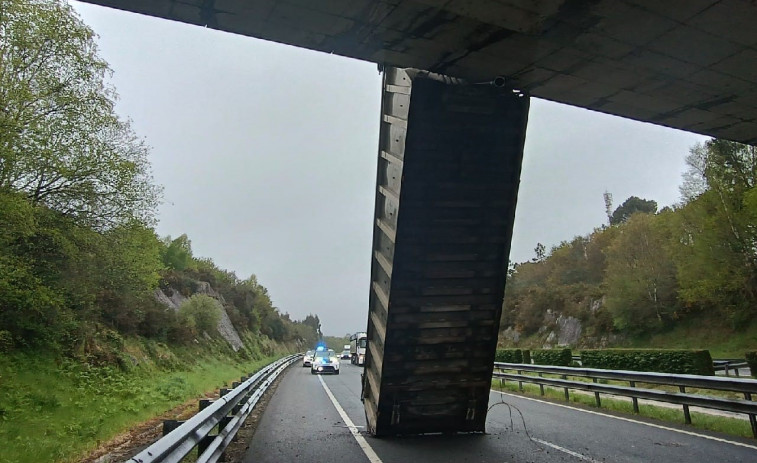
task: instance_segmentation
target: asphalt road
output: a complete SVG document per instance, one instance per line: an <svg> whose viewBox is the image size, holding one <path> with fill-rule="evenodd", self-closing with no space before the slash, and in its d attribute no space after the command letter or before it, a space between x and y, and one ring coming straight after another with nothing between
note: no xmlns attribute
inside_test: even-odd
<svg viewBox="0 0 757 463"><path fill-rule="evenodd" d="M396 437L376 439L366 432L363 408L360 398L360 375L362 368L343 362L341 375L311 376L309 369L295 364L284 376L262 417L245 458L245 463L288 462L361 462L385 463L520 462L668 462L673 463L712 462L757 462L757 442L680 429L674 426L640 422L634 418L622 418L495 392L491 393L486 435ZM341 409L341 413L330 397L328 390Z"/></svg>

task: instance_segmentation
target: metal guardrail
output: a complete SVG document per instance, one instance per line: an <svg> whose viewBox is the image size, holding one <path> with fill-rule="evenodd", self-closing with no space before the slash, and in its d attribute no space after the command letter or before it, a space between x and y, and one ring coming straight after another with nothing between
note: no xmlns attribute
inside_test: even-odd
<svg viewBox="0 0 757 463"><path fill-rule="evenodd" d="M197 462L208 463L219 461L221 455L267 389L280 373L300 358L302 354L294 354L281 359L268 365L247 379L160 439L127 461L127 463L138 463L179 462L196 447L201 446ZM215 436L209 434L218 424L219 430Z"/></svg>
<svg viewBox="0 0 757 463"><path fill-rule="evenodd" d="M638 399L645 399L682 405L686 424L691 424L689 406L694 406L738 413L743 413L748 415L753 435L757 439L757 402L752 401L752 394L757 394L757 380L723 377L671 374L617 370L609 370L495 362L493 377L505 381L517 381L521 390L523 382L540 385L540 394L544 396L544 386L563 388L565 392L565 399L569 400L569 389L589 391L594 393L597 406L601 406L600 393L632 398L635 413L639 412ZM744 400L715 397L696 394L686 393L686 387L743 393ZM658 384L678 387L679 392L673 392L635 387L637 383ZM630 386L599 384L599 380L627 381ZM592 379L592 383L568 380L568 376L588 378ZM560 379L543 377L544 374L560 375ZM523 374L525 372L535 373L539 376ZM516 371L515 375L504 371Z"/></svg>
<svg viewBox="0 0 757 463"><path fill-rule="evenodd" d="M740 369L745 369L750 367L747 362L743 360L713 360L713 367L715 371L724 371L725 376L730 376L730 372L733 371L736 377L740 377Z"/></svg>

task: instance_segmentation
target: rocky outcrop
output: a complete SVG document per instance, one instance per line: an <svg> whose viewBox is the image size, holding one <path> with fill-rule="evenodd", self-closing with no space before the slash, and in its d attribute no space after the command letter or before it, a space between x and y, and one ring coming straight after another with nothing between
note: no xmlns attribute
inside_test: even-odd
<svg viewBox="0 0 757 463"><path fill-rule="evenodd" d="M560 315L557 319L556 323L557 327L557 346L576 346L580 339L582 332L582 325L580 320L573 317Z"/></svg>
<svg viewBox="0 0 757 463"><path fill-rule="evenodd" d="M225 301L223 297L211 287L209 283L201 281L197 281L197 289L196 294L205 294L215 299L220 310L221 316L217 329L219 333L229 344L236 351L243 347L243 343L238 333L234 327L223 305ZM176 311L187 298L178 291L169 288L166 290L156 289L154 294L157 301Z"/></svg>

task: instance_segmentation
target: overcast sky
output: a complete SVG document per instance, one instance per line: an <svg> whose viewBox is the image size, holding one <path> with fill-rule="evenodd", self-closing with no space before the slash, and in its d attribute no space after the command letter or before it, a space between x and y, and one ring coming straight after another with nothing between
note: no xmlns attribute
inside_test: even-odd
<svg viewBox="0 0 757 463"><path fill-rule="evenodd" d="M210 257L220 267L235 271L241 279L253 274L268 288L276 306L297 320L312 312L320 316L325 334L340 335L365 329L367 317L381 78L374 64L81 3L72 3L85 21L99 36L100 53L114 71L112 81L120 96L117 110L152 147L151 159L156 182L165 187L165 204L160 208L157 230L162 236L188 234L195 256ZM603 192L611 192L616 206L632 195L657 201L660 207L679 201L678 187L689 148L705 137L540 100L532 99L510 260L520 262L531 259L538 241L548 248L577 235L585 235L606 221Z"/></svg>

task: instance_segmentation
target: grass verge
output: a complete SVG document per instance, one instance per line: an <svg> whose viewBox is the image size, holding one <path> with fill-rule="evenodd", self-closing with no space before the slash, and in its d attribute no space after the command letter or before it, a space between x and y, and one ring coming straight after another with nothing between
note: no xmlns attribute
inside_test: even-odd
<svg viewBox="0 0 757 463"><path fill-rule="evenodd" d="M95 367L43 353L15 353L0 356L0 436L1 460L6 463L69 462L120 432L204 393L222 387L227 387L243 375L255 371L279 357L278 353L270 352L252 358L238 355L222 347L211 349L186 349L175 354L169 365L144 361L126 371L111 366Z"/></svg>
<svg viewBox="0 0 757 463"><path fill-rule="evenodd" d="M633 415L642 416L662 421L679 424L684 424L684 415L682 410L639 403L639 414L634 413L632 403L628 401L613 399L602 396L601 401L602 409ZM711 415L692 411L690 414L693 428L723 433L742 437L753 438L749 421ZM521 395L544 398L552 400L565 402L563 388L544 387L544 396L541 396L539 386L531 384L523 384L523 391L520 391L518 385L512 382L508 382L501 386L499 380L492 380L492 389L515 393ZM594 396L570 391L570 402L585 407L597 408Z"/></svg>

